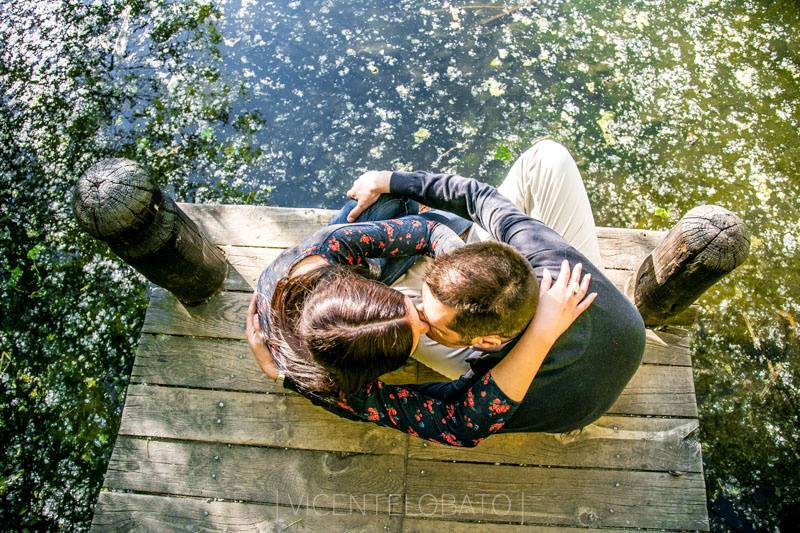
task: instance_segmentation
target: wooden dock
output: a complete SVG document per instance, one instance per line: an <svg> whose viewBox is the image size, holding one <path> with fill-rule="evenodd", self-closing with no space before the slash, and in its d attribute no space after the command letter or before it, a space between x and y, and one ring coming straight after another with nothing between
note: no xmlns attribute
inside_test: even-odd
<svg viewBox="0 0 800 533"><path fill-rule="evenodd" d="M222 291L205 304L187 308L168 292L154 286L131 377L118 436L91 526L94 531L144 530L153 531L486 531L509 532L527 529L553 531L569 528L604 529L708 530L708 521L688 332L675 326L648 331L644 363L609 413L577 435L537 434L496 435L473 449L457 449L415 439L397 431L338 418L301 397L271 383L259 371L244 339L245 311L257 276L282 250L327 223L333 213L326 210L180 204L181 209L226 253L230 268ZM621 287L666 233L601 227L599 234L604 266L610 278ZM394 384L444 379L414 361L386 378Z"/></svg>

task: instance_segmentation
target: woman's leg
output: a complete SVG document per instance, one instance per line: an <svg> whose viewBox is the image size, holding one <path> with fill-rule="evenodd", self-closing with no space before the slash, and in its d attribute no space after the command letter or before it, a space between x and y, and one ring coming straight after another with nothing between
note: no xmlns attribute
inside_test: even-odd
<svg viewBox="0 0 800 533"><path fill-rule="evenodd" d="M581 252L598 268L603 268L593 214L581 175L573 158L564 146L550 139L538 140L516 160L505 179L497 189L531 217L541 221L557 232L569 243ZM467 242L489 238L489 234L475 225Z"/></svg>

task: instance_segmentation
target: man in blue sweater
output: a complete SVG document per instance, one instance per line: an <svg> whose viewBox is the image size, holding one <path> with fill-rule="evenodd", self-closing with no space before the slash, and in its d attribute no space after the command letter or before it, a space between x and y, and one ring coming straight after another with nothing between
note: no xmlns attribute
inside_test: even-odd
<svg viewBox="0 0 800 533"><path fill-rule="evenodd" d="M508 257L510 246L530 264L538 281L546 268L556 273L565 258L571 264L582 263L584 272L592 275L591 289L598 297L551 349L518 410L502 431L566 432L580 428L599 418L612 406L641 363L645 340L644 324L637 310L603 273L592 211L576 163L564 147L550 139L537 142L517 160L499 189L465 177L424 172L370 171L360 177L347 194L358 203L347 218L352 221L384 193L401 196L473 221L466 246L429 264L417 264L392 285L412 296L418 296L420 314L431 326L430 340L415 355L421 362L457 381L430 384L428 393L446 399L494 366L515 344L524 326L533 317L536 281L523 279L527 274L511 271L514 261Z"/></svg>

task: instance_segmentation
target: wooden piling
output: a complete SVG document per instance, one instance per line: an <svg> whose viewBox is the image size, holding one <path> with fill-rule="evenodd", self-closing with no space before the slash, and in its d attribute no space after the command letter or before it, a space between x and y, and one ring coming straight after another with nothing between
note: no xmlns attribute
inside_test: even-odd
<svg viewBox="0 0 800 533"><path fill-rule="evenodd" d="M154 283L170 291L184 304L193 305L203 302L220 289L227 275L227 263L223 252L203 235L192 220L184 214L171 198L164 194L153 179L145 174L135 162L125 159L111 158L102 160L88 169L76 184L73 197L73 210L80 225L91 235L108 243L112 251Z"/></svg>
<svg viewBox="0 0 800 533"><path fill-rule="evenodd" d="M641 313L646 325L653 326L664 323L687 308L712 285L743 262L749 254L750 239L746 226L740 218L722 207L711 205L703 205L690 210L644 260L627 284L626 292Z"/></svg>

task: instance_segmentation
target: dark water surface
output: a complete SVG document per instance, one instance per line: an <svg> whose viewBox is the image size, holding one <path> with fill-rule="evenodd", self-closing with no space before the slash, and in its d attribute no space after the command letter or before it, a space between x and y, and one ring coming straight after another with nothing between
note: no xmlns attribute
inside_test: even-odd
<svg viewBox="0 0 800 533"><path fill-rule="evenodd" d="M723 206L743 217L753 234L749 261L704 297L693 349L709 507L715 530L789 530L800 510L799 352L800 283L798 197L800 185L800 7L795 0L616 1L554 0L521 4L418 1L219 1L1 1L0 6L2 121L0 128L0 273L3 282L0 381L4 452L0 517L5 523L44 528L86 528L108 458L146 301L143 281L74 227L68 201L69 188L90 163L106 154L135 158L180 199L199 202L262 203L287 206L338 207L352 179L367 169L430 168L498 183L515 158L538 136L551 135L567 145L579 162L599 225L668 229L691 207L709 202Z"/></svg>

